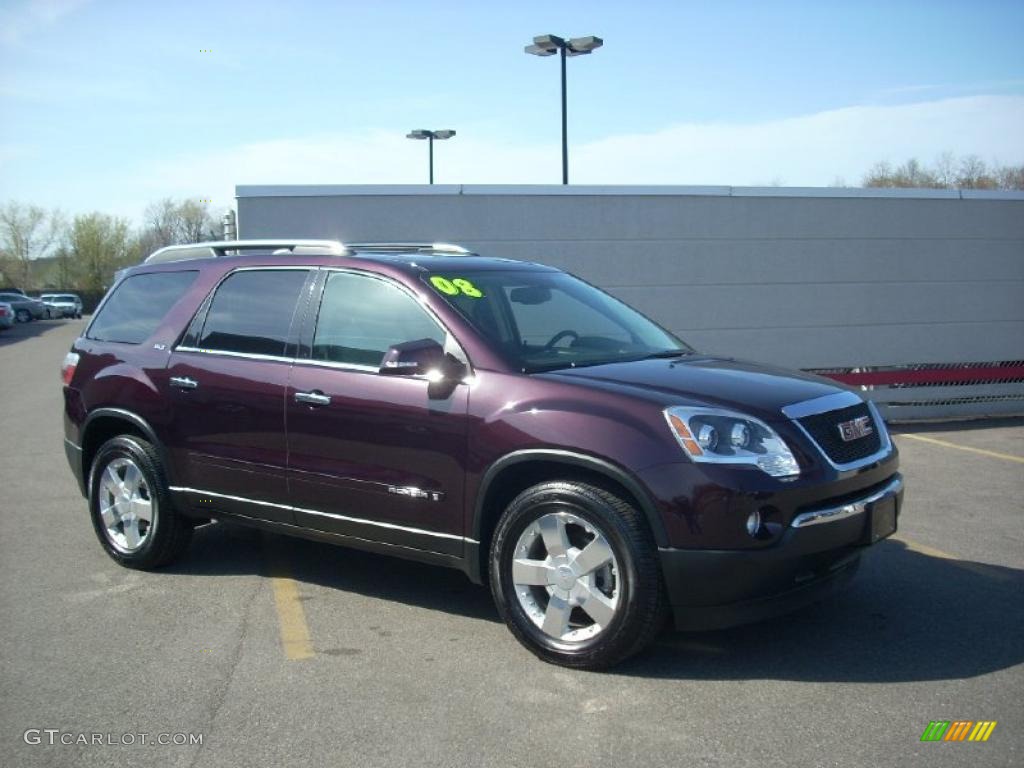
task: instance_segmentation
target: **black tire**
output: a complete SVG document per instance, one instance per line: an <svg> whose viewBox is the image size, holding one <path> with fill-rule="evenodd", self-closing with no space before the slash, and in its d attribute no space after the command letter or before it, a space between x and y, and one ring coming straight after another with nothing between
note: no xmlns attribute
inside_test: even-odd
<svg viewBox="0 0 1024 768"><path fill-rule="evenodd" d="M94 529L103 548L111 558L123 566L143 570L158 568L176 560L185 552L191 540L193 528L188 519L177 513L169 494L161 461L150 443L134 435L122 435L109 440L100 447L91 466L89 508ZM141 547L133 551L121 551L112 541L103 522L100 510L101 479L108 466L117 459L128 459L141 471L152 506L152 519Z"/></svg>
<svg viewBox="0 0 1024 768"><path fill-rule="evenodd" d="M526 648L544 661L571 668L596 670L610 667L637 653L650 643L662 628L667 614L665 594L655 542L641 512L621 498L603 489L585 483L556 481L543 483L525 490L512 501L499 520L490 549L489 565L491 589L497 608L513 634ZM619 564L615 578L620 591L614 617L593 637L569 643L546 632L530 618L517 595L512 579L512 566L516 547L521 535L536 521L555 510L568 512L602 534Z"/></svg>
<svg viewBox="0 0 1024 768"><path fill-rule="evenodd" d="M29 323L33 319L30 311L23 309L18 309L15 314L17 322L24 323Z"/></svg>

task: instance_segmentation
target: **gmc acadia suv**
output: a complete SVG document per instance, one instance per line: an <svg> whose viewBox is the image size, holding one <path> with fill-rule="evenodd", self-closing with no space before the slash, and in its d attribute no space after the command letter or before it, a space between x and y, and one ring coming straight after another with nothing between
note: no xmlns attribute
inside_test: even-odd
<svg viewBox="0 0 1024 768"><path fill-rule="evenodd" d="M605 668L640 650L654 637L669 609L679 629L722 627L802 606L854 573L864 548L894 532L903 497L896 450L874 405L827 379L698 353L641 314L580 279L544 265L473 255L456 246L292 241L223 242L165 248L121 275L64 361L66 454L86 498L100 543L114 560L131 568L156 568L181 556L197 523L222 520L461 569L476 583L489 583L497 608L518 640L543 660L578 668Z"/></svg>

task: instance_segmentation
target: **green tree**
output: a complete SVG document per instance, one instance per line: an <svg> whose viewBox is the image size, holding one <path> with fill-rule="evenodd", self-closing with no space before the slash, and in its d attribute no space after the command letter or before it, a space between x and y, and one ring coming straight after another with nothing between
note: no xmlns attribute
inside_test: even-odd
<svg viewBox="0 0 1024 768"><path fill-rule="evenodd" d="M68 234L68 248L74 263L73 269L77 277L78 286L84 290L101 291L111 284L115 270L138 261L138 249L135 239L131 237L128 222L124 219L97 212L76 216Z"/></svg>

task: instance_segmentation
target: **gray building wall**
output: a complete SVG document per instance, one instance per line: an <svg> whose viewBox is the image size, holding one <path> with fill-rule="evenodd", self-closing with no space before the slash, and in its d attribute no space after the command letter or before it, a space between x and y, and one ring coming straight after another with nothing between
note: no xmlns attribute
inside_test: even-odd
<svg viewBox="0 0 1024 768"><path fill-rule="evenodd" d="M574 272L637 307L702 350L809 369L1024 360L1024 194L964 191L687 187L510 187L434 186L238 186L239 237L320 237L354 241L453 241L485 254L540 261ZM1024 385L1006 384L969 388L980 406L917 410L918 415L964 415L1024 410ZM964 390L944 388L887 393L890 401L964 399Z"/></svg>

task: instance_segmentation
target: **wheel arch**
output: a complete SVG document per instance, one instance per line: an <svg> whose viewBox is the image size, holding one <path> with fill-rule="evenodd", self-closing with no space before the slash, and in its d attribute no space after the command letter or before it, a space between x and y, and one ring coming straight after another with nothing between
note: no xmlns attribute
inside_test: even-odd
<svg viewBox="0 0 1024 768"><path fill-rule="evenodd" d="M653 500L640 482L622 467L599 457L560 449L526 449L508 454L491 464L485 472L478 488L467 547L466 570L472 580L480 584L485 580L491 538L502 511L513 498L528 487L550 480L575 480L591 483L622 497L636 506L643 513L658 547L667 546L667 534Z"/></svg>
<svg viewBox="0 0 1024 768"><path fill-rule="evenodd" d="M87 497L90 492L92 463L99 448L108 440L119 435L128 434L143 438L154 447L163 465L163 473L171 483L171 471L163 445L152 426L142 416L123 409L103 407L95 409L86 418L82 428L82 468Z"/></svg>

